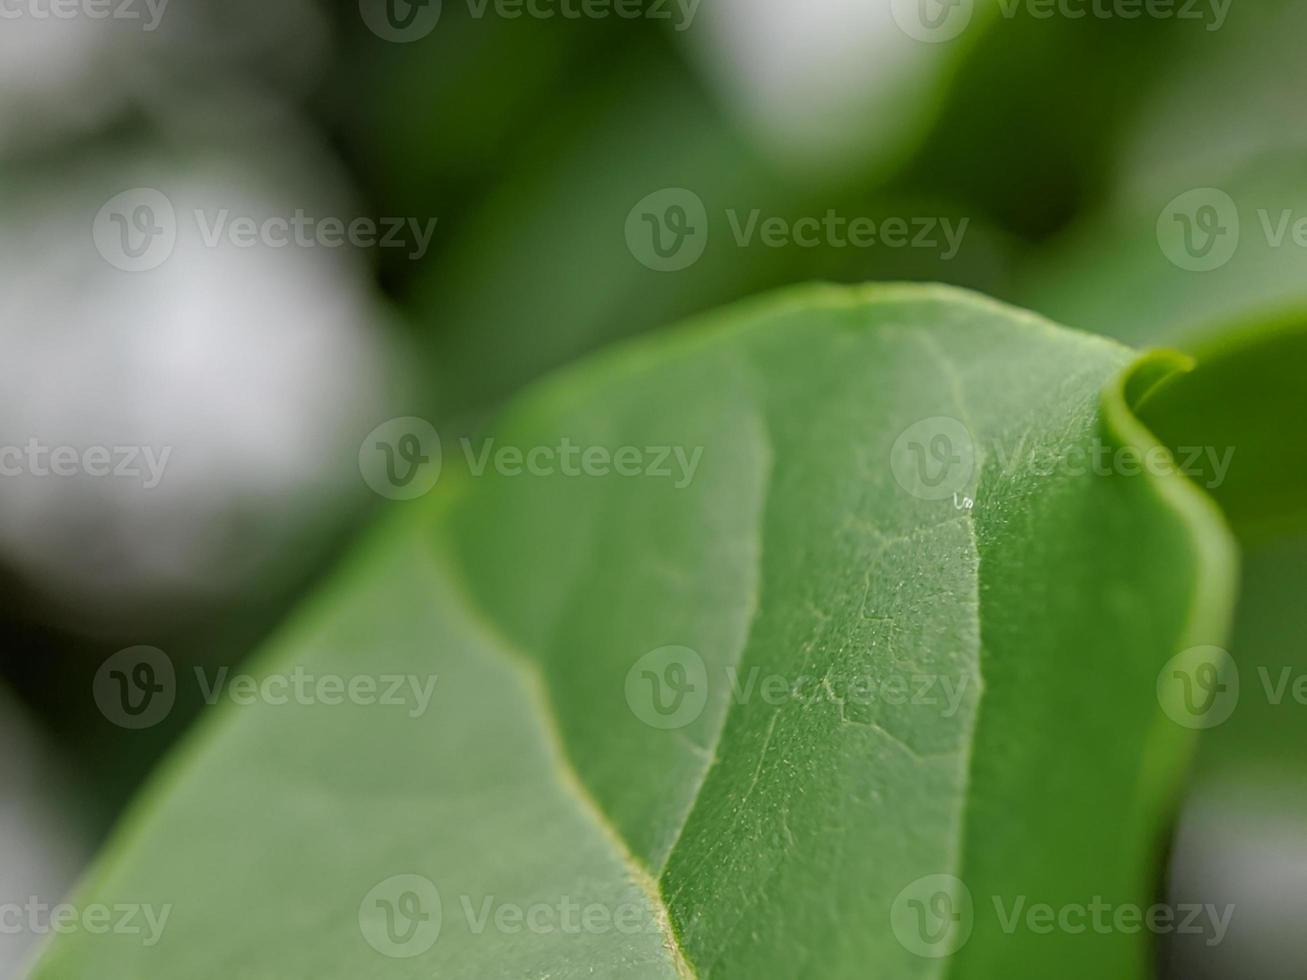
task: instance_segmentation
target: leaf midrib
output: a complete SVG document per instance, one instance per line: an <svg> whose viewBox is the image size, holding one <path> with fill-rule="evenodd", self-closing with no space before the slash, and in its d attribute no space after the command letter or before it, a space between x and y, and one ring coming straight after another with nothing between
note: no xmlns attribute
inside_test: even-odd
<svg viewBox="0 0 1307 980"><path fill-rule="evenodd" d="M626 867L631 880L645 895L653 911L673 968L685 980L697 980L697 974L683 950L673 928L669 909L662 897L660 882L640 860L592 794L577 770L567 750L543 669L538 662L512 641L474 597L460 564L444 556L453 549L425 548L424 552L435 567L436 574L450 582L467 613L469 623L480 632L488 648L495 651L523 677L524 685L536 707L536 714L556 763L554 768L562 787L602 832Z"/></svg>
<svg viewBox="0 0 1307 980"><path fill-rule="evenodd" d="M602 830L653 907L675 971L688 980L698 980L699 973L682 946L662 888L664 872L700 802L704 785L719 761L717 752L732 715L732 701L728 699L678 825L657 866L644 863L587 786L568 750L543 666L509 637L475 596L460 562L445 556L456 549L426 549L434 560L443 562L472 620L488 640L488 645L524 674L556 760L562 784ZM967 832L974 742L984 693L984 646L980 580L981 552L973 511L967 510L960 517L976 559L971 582L977 641L976 658L977 701L958 760L963 777L952 860L946 870L956 876L962 869ZM765 399L755 400L766 455L756 533L756 564L743 638L733 663L741 667L751 646L761 608L768 505L774 469L774 442ZM974 431L974 423L966 404L965 387L956 366L924 330L910 333L941 367L959 414ZM942 980L951 974L952 957L934 961L936 980ZM977 446L978 481L983 479L988 461ZM899 741L889 730L878 728L886 740ZM759 768L765 761L766 745L759 757Z"/></svg>

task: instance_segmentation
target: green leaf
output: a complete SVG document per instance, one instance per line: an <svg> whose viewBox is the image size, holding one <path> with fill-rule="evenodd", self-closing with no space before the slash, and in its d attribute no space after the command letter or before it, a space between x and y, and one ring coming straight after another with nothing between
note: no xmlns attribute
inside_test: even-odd
<svg viewBox="0 0 1307 980"><path fill-rule="evenodd" d="M1232 905L1239 910L1219 948L1200 937L1175 937L1170 953L1173 975L1302 975L1307 961L1278 924L1302 920L1307 901L1288 869L1302 813L1302 686L1302 585L1306 562L1305 456L1291 448L1296 424L1305 416L1300 366L1306 361L1307 255L1302 238L1301 150L1263 152L1299 139L1274 108L1291 90L1268 51L1293 42L1286 20L1303 16L1301 8L1276 2L1274 15L1249 23L1241 10L1233 44L1195 46L1163 98L1143 113L1126 175L1127 190L1114 215L1078 231L1050 258L1028 268L1019 299L1050 315L1136 343L1164 340L1192 353L1192 364L1156 385L1140 407L1141 417L1179 459L1195 461L1194 479L1221 505L1244 552L1238 611L1228 645L1226 686L1236 694L1203 736L1186 797L1182 828L1168 873L1172 901ZM1220 236L1206 258L1173 236L1208 207ZM1265 868L1286 869L1278 879ZM1230 115L1231 103L1248 110Z"/></svg>
<svg viewBox="0 0 1307 980"><path fill-rule="evenodd" d="M344 35L351 41L340 54L344 67L332 76L335 87L331 104L339 106L340 123L379 204L389 213L440 217L440 242L446 242L467 204L477 200L523 157L531 155L543 129L559 129L558 109L577 99L591 86L603 87L618 60L647 58L657 38L647 22L478 17L465 5L444 3L432 32L412 43L390 43L366 31ZM359 10L350 8L344 15L357 21ZM420 124L415 124L414 105L420 106Z"/></svg>
<svg viewBox="0 0 1307 980"><path fill-rule="evenodd" d="M1133 344L1164 343L1184 346L1205 334L1222 334L1232 322L1244 322L1253 317L1274 318L1307 302L1307 248L1303 239L1307 202L1301 187L1302 156L1293 154L1260 159L1139 194L1110 214L1077 231L1022 271L1015 299L1047 316Z"/></svg>
<svg viewBox="0 0 1307 980"><path fill-rule="evenodd" d="M1144 421L1177 456L1191 459L1191 477L1220 504L1243 544L1258 545L1307 532L1307 502L1301 489L1307 484L1307 455L1287 448L1284 431L1286 420L1303 418L1305 400L1301 384L1302 365L1307 363L1307 312L1301 310L1239 324L1192 345L1191 368L1175 372L1151 390L1138 407Z"/></svg>
<svg viewBox="0 0 1307 980"><path fill-rule="evenodd" d="M569 124L548 143L523 152L489 201L468 220L468 231L415 288L414 317L432 329L430 360L435 411L444 422L462 422L496 407L526 383L601 346L763 290L813 279L862 282L870 278L938 280L991 289L1005 271L1011 243L967 209L936 194L860 195L820 182L805 182L779 172L675 61L648 57L633 60L574 105ZM666 235L677 260L661 267L641 219L658 218L677 205L685 209L691 234L680 240ZM899 245L885 245L879 233L886 218L903 222L906 231ZM874 243L851 245L849 224L875 222ZM772 238L764 229L774 222L795 233ZM842 223L826 232L827 215Z"/></svg>
<svg viewBox="0 0 1307 980"><path fill-rule="evenodd" d="M1142 194L1152 190L1194 186L1194 175L1231 172L1240 164L1278 151L1307 149L1303 137L1307 114L1298 95L1307 81L1307 67L1295 55L1307 21L1307 9L1293 0L1260 0L1255 4L1227 4L1223 10L1212 4L1205 23L1174 24L1173 42L1162 57L1154 57L1157 79L1126 118L1127 133L1114 168L1126 194Z"/></svg>
<svg viewBox="0 0 1307 980"><path fill-rule="evenodd" d="M1303 711L1307 691L1301 678L1307 675L1307 658L1300 640L1307 625L1307 613L1301 600L1303 582L1307 580L1307 542L1301 537L1265 545L1250 552L1244 563L1244 575L1230 649L1239 670L1242 696L1227 722L1203 735L1195 778L1201 787L1258 786L1290 799L1294 806L1279 805L1299 825L1303 766L1302 747L1307 736L1307 711Z"/></svg>
<svg viewBox="0 0 1307 980"><path fill-rule="evenodd" d="M971 212L989 215L997 223L1033 239L1043 238L1104 193L1121 150L1122 131L1151 93L1177 41L1197 33L1207 38L1202 24L1143 18L1049 16L1039 4L976 1L978 15L989 5L991 17L977 17L964 35L942 47L974 43L948 79L947 97L923 145L919 147L896 181L969 203ZM996 93L1021 92L1019 99L997 98ZM956 4L951 10L967 10L968 4Z"/></svg>
<svg viewBox="0 0 1307 980"><path fill-rule="evenodd" d="M818 288L766 298L588 362L528 392L492 429L493 443L446 447L445 480L429 504L397 514L258 661L260 675L439 675L427 711L354 703L223 704L154 786L109 847L84 900L172 904L167 926L154 946L133 935L63 935L48 952L38 977L539 976L865 977L1004 976L1146 976L1151 953L1146 934L1004 927L1017 903L1151 905L1161 842L1193 733L1165 718L1155 696L1160 668L1181 649L1223 641L1233 594L1231 540L1212 502L1175 473L1085 472L1097 446L1119 461L1157 446L1129 409L1177 367L1157 355L1133 365L1128 349L953 290L913 287ZM564 929L567 907L592 908L596 928ZM385 922L395 910L415 912L407 940ZM948 902L942 935L915 917ZM504 922L537 908L539 930Z"/></svg>
<svg viewBox="0 0 1307 980"><path fill-rule="evenodd" d="M1301 975L1307 967L1301 944L1287 939L1284 924L1302 920L1307 902L1287 855L1303 846L1301 827L1307 665L1300 640L1307 621L1300 595L1307 570L1307 507L1302 492L1307 464L1288 434L1307 409L1300 374L1307 357L1307 315L1291 314L1241 325L1194 347L1193 367L1163 379L1139 405L1139 414L1180 459L1194 459L1193 476L1220 504L1237 532L1244 554L1239 602L1230 641L1225 686L1232 694L1202 736L1170 872L1171 900L1239 909L1218 949L1195 937L1177 937L1172 953L1178 977L1203 969L1216 975ZM1190 448L1205 446L1201 458Z"/></svg>

